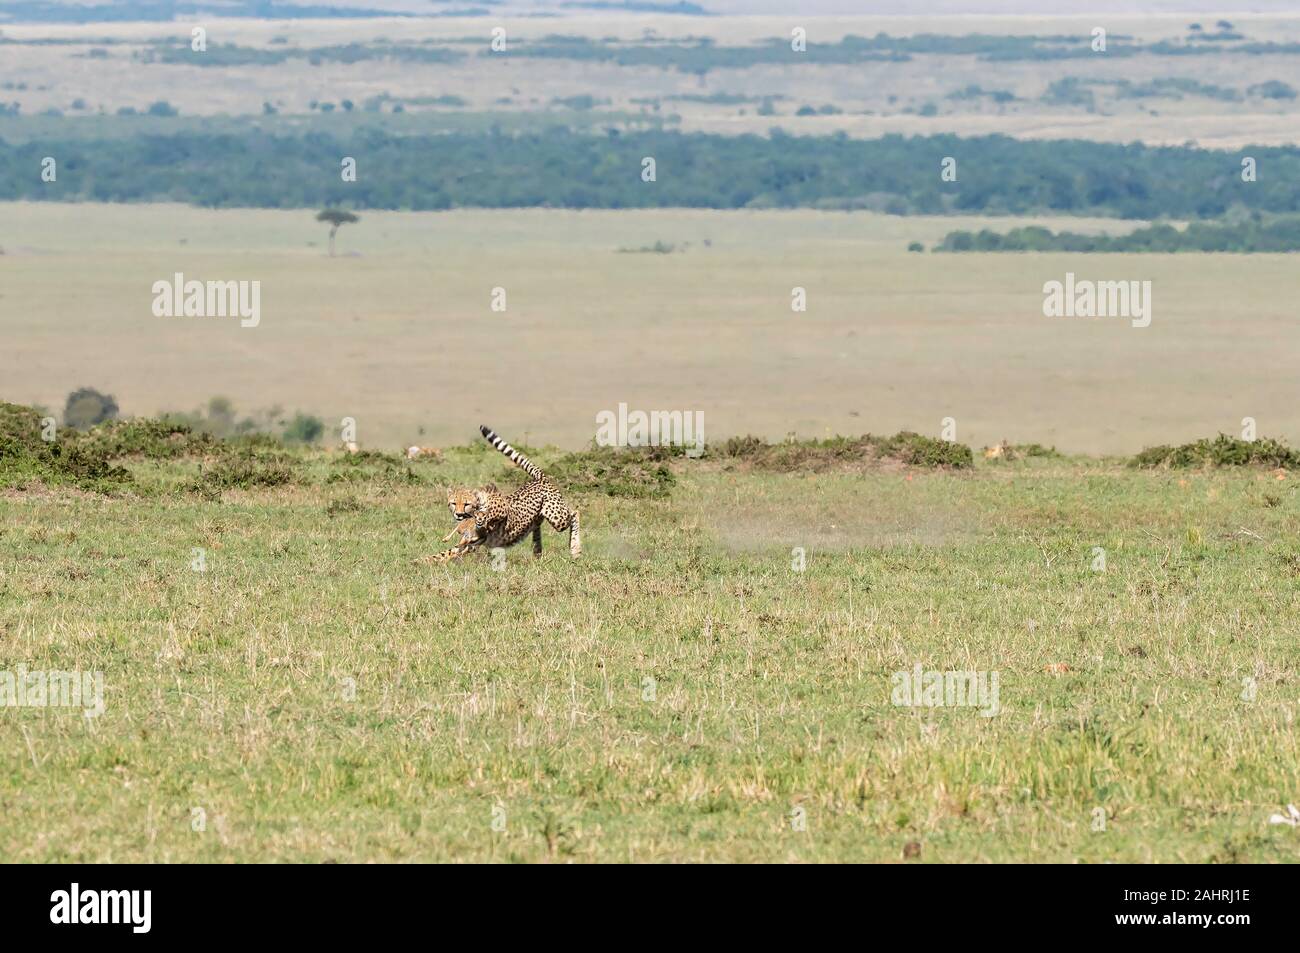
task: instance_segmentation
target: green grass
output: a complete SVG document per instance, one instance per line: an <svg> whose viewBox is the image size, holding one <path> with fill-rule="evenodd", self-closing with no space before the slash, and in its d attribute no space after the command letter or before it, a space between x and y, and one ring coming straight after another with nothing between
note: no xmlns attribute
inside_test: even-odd
<svg viewBox="0 0 1300 953"><path fill-rule="evenodd" d="M585 556L575 563L549 528L541 560L516 547L498 572L487 557L443 567L426 562L451 524L440 493L444 482L519 481L499 457L476 446L417 463L294 450L294 481L264 489L194 490L201 458L124 461L135 480L109 497L70 487L0 491L0 669L102 670L107 711L94 720L73 709L0 709L8 769L0 778L0 856L15 861L585 860L590 861L898 861L916 843L920 861L1283 861L1300 859L1298 832L1265 821L1300 795L1296 678L1300 671L1300 484L1258 468L1153 472L1085 458L1031 458L936 471L905 467L773 472L733 458L667 461L676 479L657 495L610 496L589 487L573 494L583 513ZM973 709L894 707L889 676L919 663L928 670L998 671L1001 713L988 719ZM1106 549L1106 572L1092 571L1095 546ZM792 570L793 548L806 550L806 571ZM806 811L807 831L792 830L794 808ZM196 547L205 550L206 572L191 569ZM1105 810L1106 831L1091 830L1096 809ZM192 809L205 811L205 830L193 830ZM543 466L563 455L540 449Z"/></svg>

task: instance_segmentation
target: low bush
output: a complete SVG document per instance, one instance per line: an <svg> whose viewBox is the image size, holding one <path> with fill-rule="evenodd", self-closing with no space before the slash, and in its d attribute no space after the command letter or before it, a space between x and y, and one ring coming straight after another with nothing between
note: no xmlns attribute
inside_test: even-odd
<svg viewBox="0 0 1300 953"><path fill-rule="evenodd" d="M1300 469L1300 453L1281 442L1270 438L1261 438L1251 442L1222 434L1212 439L1203 439L1178 446L1158 446L1145 449L1134 457L1130 465L1140 468L1190 468L1255 466L1273 468Z"/></svg>

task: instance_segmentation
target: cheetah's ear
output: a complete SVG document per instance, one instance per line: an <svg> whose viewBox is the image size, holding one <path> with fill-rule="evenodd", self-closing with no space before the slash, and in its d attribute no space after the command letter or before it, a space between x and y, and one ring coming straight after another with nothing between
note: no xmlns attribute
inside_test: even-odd
<svg viewBox="0 0 1300 953"><path fill-rule="evenodd" d="M495 494L499 492L497 487L495 483L487 483L481 488L488 493Z"/></svg>
<svg viewBox="0 0 1300 953"><path fill-rule="evenodd" d="M490 498L490 493L485 490L487 489L480 489L475 491L475 497L476 503L480 508L485 507L488 505Z"/></svg>

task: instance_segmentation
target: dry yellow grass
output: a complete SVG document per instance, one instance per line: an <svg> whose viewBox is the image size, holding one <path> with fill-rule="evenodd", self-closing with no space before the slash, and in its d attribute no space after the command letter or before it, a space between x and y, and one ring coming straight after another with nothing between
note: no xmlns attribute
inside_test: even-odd
<svg viewBox="0 0 1300 953"><path fill-rule="evenodd" d="M659 211L466 211L447 213L362 213L362 221L340 231L340 258L325 256L326 231L309 212L207 211L171 206L79 206L50 203L1 206L0 315L6 337L5 397L60 409L67 392L83 384L112 392L131 415L193 408L222 393L247 412L276 403L322 415L333 428L345 415L357 418L362 446L397 448L462 442L482 421L510 438L577 447L592 439L601 409L701 410L708 436L892 432L906 428L937 436L943 417L956 418L958 439L979 448L1006 437L1088 452L1123 452L1240 429L1242 417L1255 417L1260 433L1300 443L1300 340L1291 299L1293 260L1287 255L947 255L906 253L908 241L934 242L950 229L995 224L985 219L897 218L864 213ZM1121 319L1050 319L1042 316L1042 284L1069 271L1082 278L1152 280L1154 315L1151 327L1137 330ZM151 285L179 271L191 278L262 281L262 326L243 330L234 321L153 317ZM620 254L659 241L690 246L672 254ZM1126 223L1069 220L1046 224L1077 229L1128 228ZM807 288L808 312L791 312L791 288ZM489 308L495 287L506 288L507 312Z"/></svg>

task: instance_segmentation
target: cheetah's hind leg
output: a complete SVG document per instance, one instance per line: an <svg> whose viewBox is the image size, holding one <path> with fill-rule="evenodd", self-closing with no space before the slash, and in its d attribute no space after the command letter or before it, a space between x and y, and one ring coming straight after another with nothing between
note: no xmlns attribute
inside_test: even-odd
<svg viewBox="0 0 1300 953"><path fill-rule="evenodd" d="M576 509L569 509L566 504L559 500L552 500L543 504L543 515L547 522L558 532L569 530L569 545L571 558L578 558L581 554L581 539L579 513Z"/></svg>

